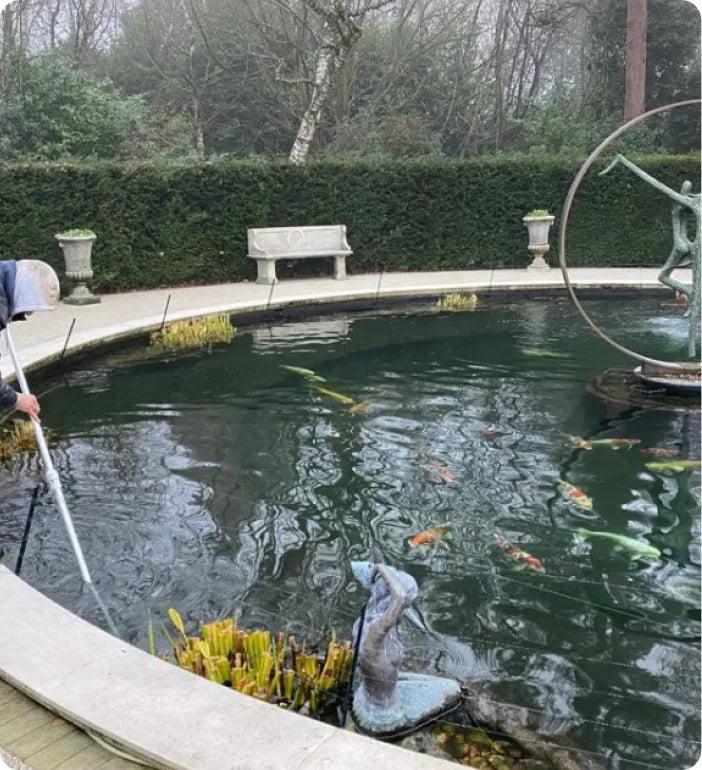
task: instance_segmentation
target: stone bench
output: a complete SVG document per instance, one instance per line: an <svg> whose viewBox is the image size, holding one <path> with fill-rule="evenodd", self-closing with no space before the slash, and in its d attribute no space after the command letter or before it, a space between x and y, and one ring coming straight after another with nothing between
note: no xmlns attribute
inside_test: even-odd
<svg viewBox="0 0 702 770"><path fill-rule="evenodd" d="M275 261L281 259L291 260L318 257L334 257L334 278L338 280L346 278L345 257L353 253L346 240L346 225L341 225L259 228L251 228L247 229L249 257L256 260L258 270L257 283L270 285L276 282Z"/></svg>

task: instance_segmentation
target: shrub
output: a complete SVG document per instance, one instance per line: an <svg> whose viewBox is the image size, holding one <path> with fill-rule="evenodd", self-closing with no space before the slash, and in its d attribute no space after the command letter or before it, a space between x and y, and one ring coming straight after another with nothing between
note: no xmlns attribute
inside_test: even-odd
<svg viewBox="0 0 702 770"><path fill-rule="evenodd" d="M247 227L345 223L354 255L347 261L350 272L524 267L530 262L522 217L538 203L560 219L561 206L581 161L566 158L536 159L526 156L460 160L444 158L319 160L301 168L281 161L219 159L210 161L12 163L0 166L0 246L5 257L46 259L63 275L63 261L53 236L69 221L93 228L100 236L93 249L94 290L107 291L256 279L255 261L247 259ZM599 165L585 177L572 208L568 233L568 265L661 265L671 245L670 201L624 169L598 178ZM685 178L699 186L698 155L636 157L637 163L665 183L677 189ZM306 260L278 266L280 277L313 273L330 275L329 260Z"/></svg>

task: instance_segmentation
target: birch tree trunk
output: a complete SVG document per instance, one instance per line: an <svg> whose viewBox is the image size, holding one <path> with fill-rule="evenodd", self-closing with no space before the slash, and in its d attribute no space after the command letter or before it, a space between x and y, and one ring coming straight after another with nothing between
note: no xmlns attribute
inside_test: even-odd
<svg viewBox="0 0 702 770"><path fill-rule="evenodd" d="M305 0L305 4L318 15L322 22L322 31L318 38L315 70L310 100L303 114L289 157L292 163L299 165L305 162L309 154L310 146L320 122L322 111L328 100L330 92L353 46L360 37L364 18L368 12L382 8L390 4L394 0L335 0L331 3L320 0Z"/></svg>
<svg viewBox="0 0 702 770"><path fill-rule="evenodd" d="M322 109L327 100L333 80L347 56L345 52L343 56L335 51L333 44L325 43L320 49L318 53L310 101L303 115L288 159L293 163L299 165L304 163L309 153L309 149L320 121Z"/></svg>

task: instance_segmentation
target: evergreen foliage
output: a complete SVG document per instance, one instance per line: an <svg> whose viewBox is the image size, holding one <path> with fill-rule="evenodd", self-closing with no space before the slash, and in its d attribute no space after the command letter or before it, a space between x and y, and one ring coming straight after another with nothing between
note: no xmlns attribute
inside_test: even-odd
<svg viewBox="0 0 702 770"><path fill-rule="evenodd" d="M69 227L89 227L99 236L93 247L94 289L104 291L256 279L255 262L247 257L247 227L346 224L353 255L348 261L349 272L525 267L530 260L522 217L537 205L555 214L550 261L554 265L561 206L582 159L502 157L463 160L434 157L401 160L371 159L320 160L302 168L279 162L221 160L150 163L82 162L7 164L0 166L0 245L6 258L39 258L50 262L63 277L65 265L53 235ZM670 201L623 169L599 178L593 168L581 186L571 212L568 240L568 265L662 265L671 248ZM697 155L636 157L637 163L676 190L686 178L699 190L700 161ZM305 260L292 263L278 262L280 278L312 273L330 275L330 260Z"/></svg>
<svg viewBox="0 0 702 770"><path fill-rule="evenodd" d="M15 90L4 100L0 100L0 157L11 158L21 156L51 160L67 156L106 158L118 156L125 141L135 130L146 111L139 96L123 98L108 82L100 82L88 73L73 68L60 55L50 54L45 56L29 57L21 55L14 58L9 69L16 79Z"/></svg>

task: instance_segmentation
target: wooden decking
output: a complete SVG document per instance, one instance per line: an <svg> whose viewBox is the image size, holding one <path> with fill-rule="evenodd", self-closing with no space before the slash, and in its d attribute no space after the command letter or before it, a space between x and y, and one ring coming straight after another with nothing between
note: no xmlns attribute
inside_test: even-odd
<svg viewBox="0 0 702 770"><path fill-rule="evenodd" d="M0 679L0 747L10 755L22 761L26 769L34 770L144 770L144 766L127 761L102 748L87 734L30 699Z"/></svg>

